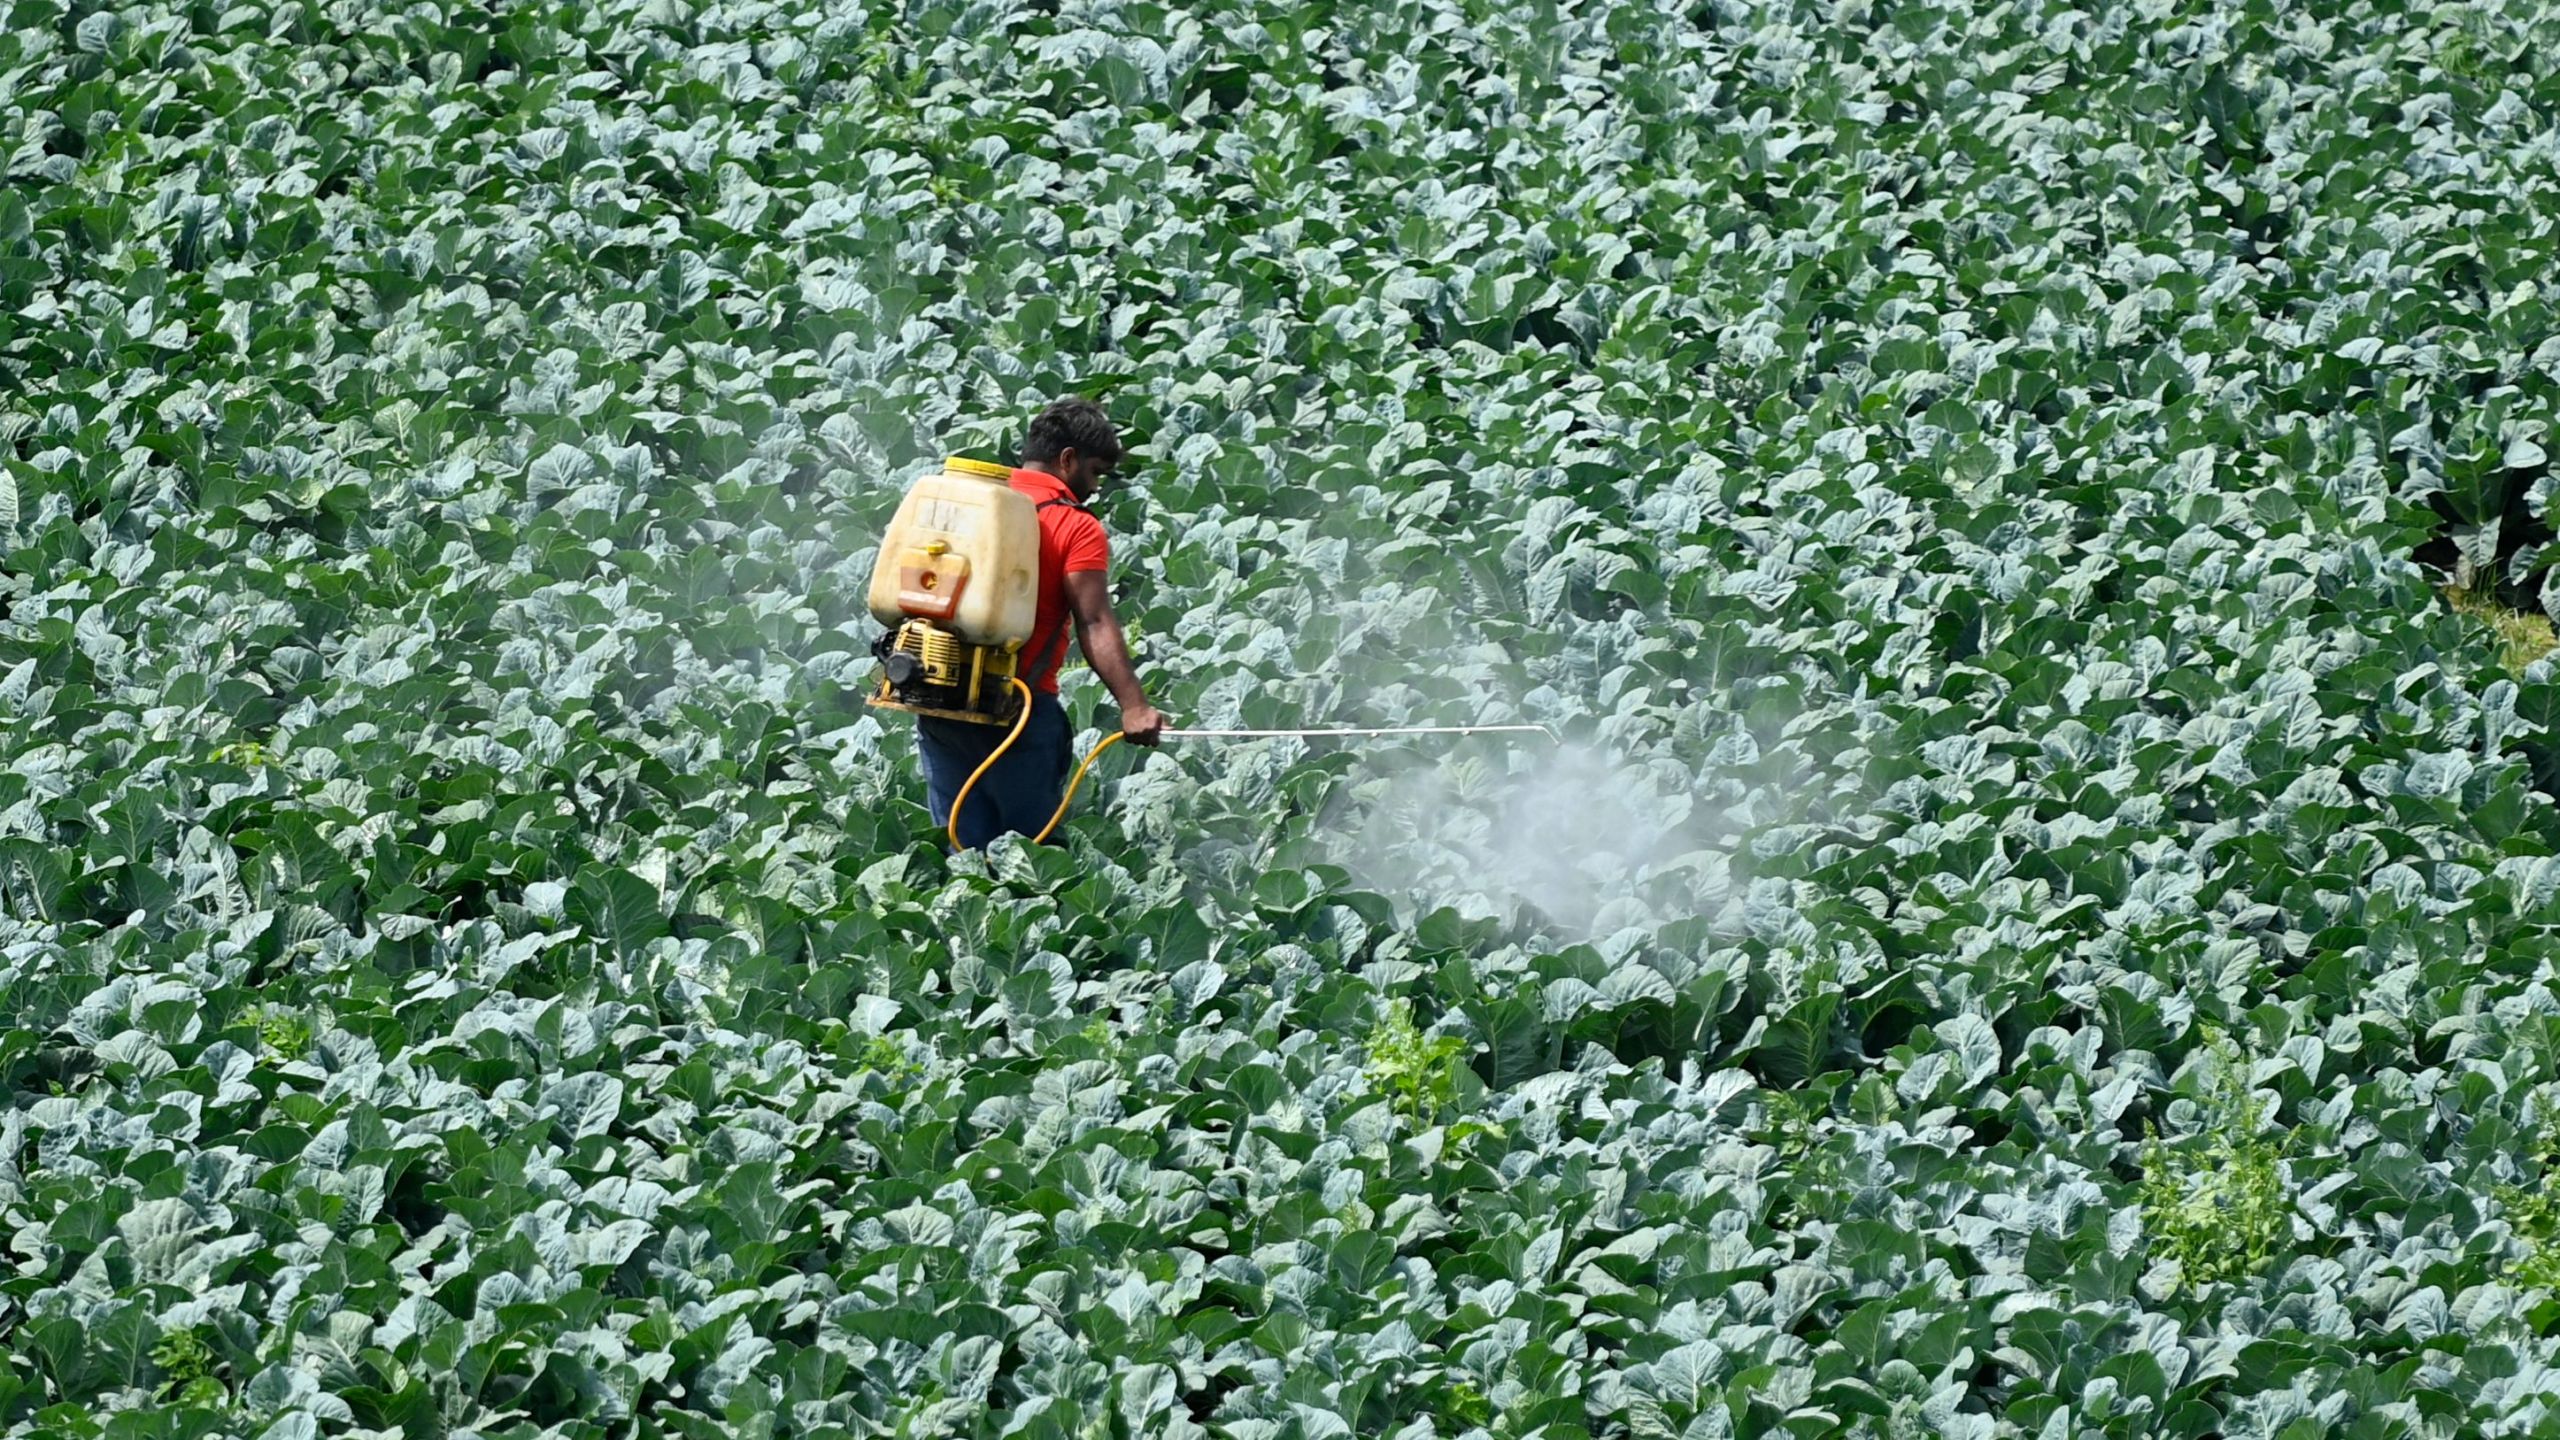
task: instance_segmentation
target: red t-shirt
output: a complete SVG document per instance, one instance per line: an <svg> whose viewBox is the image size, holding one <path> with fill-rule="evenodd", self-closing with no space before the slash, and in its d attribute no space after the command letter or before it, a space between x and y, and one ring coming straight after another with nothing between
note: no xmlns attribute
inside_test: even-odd
<svg viewBox="0 0 2560 1440"><path fill-rule="evenodd" d="M1076 573L1107 571L1109 554L1106 532L1098 519L1078 505L1064 480L1040 471L1018 468L1011 472L1011 486L1039 506L1040 552L1037 607L1033 632L1022 653L1022 677L1035 691L1055 695L1058 689L1056 677L1065 657L1067 628L1072 623L1063 578Z"/></svg>

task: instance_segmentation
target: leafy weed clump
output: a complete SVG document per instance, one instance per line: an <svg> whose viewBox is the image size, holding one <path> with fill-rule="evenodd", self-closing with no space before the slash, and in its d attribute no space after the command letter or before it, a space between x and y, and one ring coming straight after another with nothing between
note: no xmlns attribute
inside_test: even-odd
<svg viewBox="0 0 2560 1440"><path fill-rule="evenodd" d="M189 1408L216 1408L228 1403L228 1392L215 1374L220 1358L195 1327L167 1332L156 1342L150 1358L166 1378L159 1397Z"/></svg>
<svg viewBox="0 0 2560 1440"><path fill-rule="evenodd" d="M922 1067L910 1058L898 1043L885 1035L876 1035L868 1039L859 1052L856 1063L856 1071L875 1073L881 1076L894 1088L909 1085L922 1076Z"/></svg>
<svg viewBox="0 0 2560 1440"><path fill-rule="evenodd" d="M2275 1256L2288 1235L2291 1205L2281 1168L2283 1143L2256 1133L2256 1108L2242 1070L2242 1056L2226 1037L2212 1036L2200 1104L2206 1119L2194 1143L2174 1148L2152 1127L2141 1150L2143 1221L2156 1255L2174 1262L2181 1283L2198 1288L2255 1274Z"/></svg>
<svg viewBox="0 0 2560 1440"><path fill-rule="evenodd" d="M1399 997L1386 1003L1381 1017L1364 1038L1368 1057L1365 1073L1372 1087L1387 1093L1397 1113L1415 1124L1427 1124L1455 1098L1456 1070L1465 1043L1454 1036L1426 1036L1413 1020L1409 1002Z"/></svg>
<svg viewBox="0 0 2560 1440"><path fill-rule="evenodd" d="M2560 1290L2560 1193L2555 1193L2555 1184L2560 1182L2560 1132L2548 1115L2533 1151L2533 1163L2541 1178L2532 1188L2502 1184L2492 1191L2524 1253L2508 1267L2508 1276L2520 1286Z"/></svg>
<svg viewBox="0 0 2560 1440"><path fill-rule="evenodd" d="M1474 1427L1489 1426L1495 1418L1494 1408L1486 1396L1475 1386L1463 1381L1452 1385L1444 1396L1442 1408L1447 1418L1459 1425Z"/></svg>
<svg viewBox="0 0 2560 1440"><path fill-rule="evenodd" d="M2548 1180L2532 1189L2501 1185L2494 1193L2506 1211L2511 1228L2525 1249L2522 1258L2509 1267L2508 1273L2515 1282L2526 1287L2560 1290L2560 1196L2553 1195Z"/></svg>
<svg viewBox="0 0 2560 1440"><path fill-rule="evenodd" d="M283 1007L268 1006L254 1011L260 1041L281 1059L291 1063L304 1057L316 1037L316 1028L308 1016Z"/></svg>

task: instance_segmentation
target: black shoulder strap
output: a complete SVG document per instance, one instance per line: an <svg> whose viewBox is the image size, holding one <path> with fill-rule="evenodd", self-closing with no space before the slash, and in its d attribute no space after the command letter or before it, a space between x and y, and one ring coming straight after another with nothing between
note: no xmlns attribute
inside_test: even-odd
<svg viewBox="0 0 2560 1440"><path fill-rule="evenodd" d="M1026 670L1018 671L1027 683L1053 666L1063 663L1072 618L1062 613L1050 645L1046 646L1037 662Z"/></svg>
<svg viewBox="0 0 2560 1440"><path fill-rule="evenodd" d="M1086 509L1082 502L1070 496L1058 496L1035 504L1035 512L1062 505L1082 510Z"/></svg>

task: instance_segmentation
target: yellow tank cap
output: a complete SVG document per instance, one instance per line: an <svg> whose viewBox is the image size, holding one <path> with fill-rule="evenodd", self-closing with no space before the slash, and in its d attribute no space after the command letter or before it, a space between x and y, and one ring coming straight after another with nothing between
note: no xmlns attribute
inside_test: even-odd
<svg viewBox="0 0 2560 1440"><path fill-rule="evenodd" d="M998 480L1009 479L1013 469L1009 466L957 456L947 458L945 465L946 471Z"/></svg>

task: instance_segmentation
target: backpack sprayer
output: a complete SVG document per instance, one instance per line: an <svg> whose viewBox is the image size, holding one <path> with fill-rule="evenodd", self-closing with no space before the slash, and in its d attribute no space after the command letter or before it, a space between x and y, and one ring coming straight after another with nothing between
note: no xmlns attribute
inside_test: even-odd
<svg viewBox="0 0 2560 1440"><path fill-rule="evenodd" d="M1018 704L1028 714L1028 687L1018 684L1020 653L1034 628L1040 531L1034 502L1010 487L1008 467L952 456L940 472L917 479L901 501L880 547L868 592L869 609L886 631L871 648L883 669L870 705L968 722L1004 725Z"/></svg>
<svg viewBox="0 0 2560 1440"><path fill-rule="evenodd" d="M920 478L909 488L882 541L868 592L870 609L885 631L871 648L882 669L868 705L974 723L1011 726L1005 739L970 776L953 802L946 833L956 851L958 817L973 787L1017 742L1031 715L1032 697L1020 656L1035 623L1039 566L1039 506L1011 487L1009 467L952 456L939 473ZM1165 729L1164 739L1353 738L1437 734L1535 733L1556 739L1543 725L1507 725L1289 729ZM1032 842L1041 843L1057 828L1094 761L1126 737L1116 733L1103 739L1081 762L1052 817Z"/></svg>

